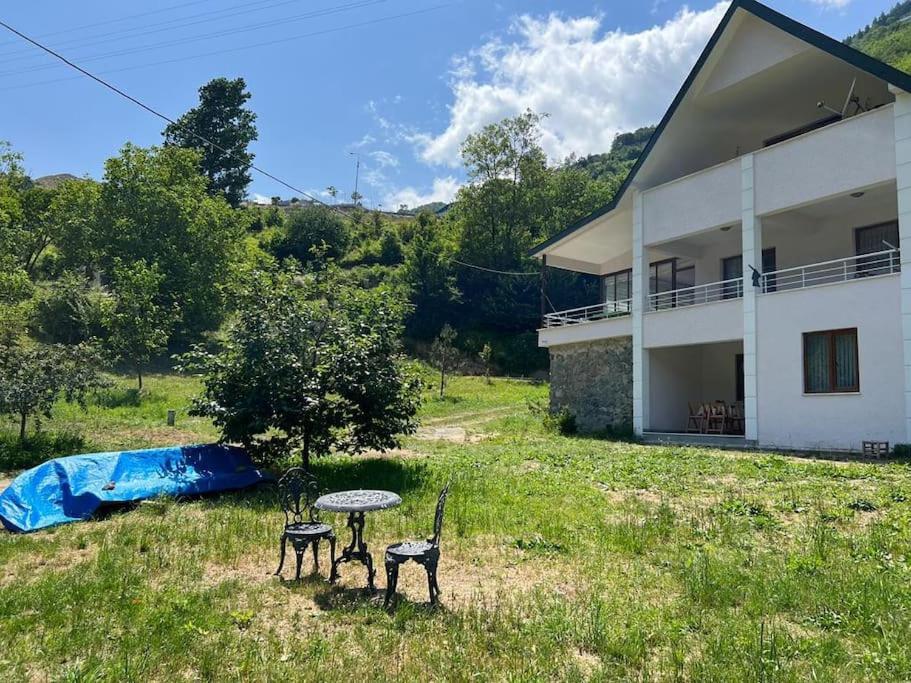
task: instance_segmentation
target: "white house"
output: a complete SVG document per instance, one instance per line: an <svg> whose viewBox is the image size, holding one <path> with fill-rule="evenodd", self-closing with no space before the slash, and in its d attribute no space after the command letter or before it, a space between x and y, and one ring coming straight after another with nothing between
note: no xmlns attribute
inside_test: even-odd
<svg viewBox="0 0 911 683"><path fill-rule="evenodd" d="M603 297L586 308L546 314L538 339L551 353L553 408L567 407L588 430L627 424L646 438L667 438L701 429L688 420L699 405L722 406L743 419L726 421L723 434L711 439L767 447L858 450L867 439L911 444L911 178L911 77L751 0L734 1L613 202L532 250L547 266L601 276Z"/></svg>

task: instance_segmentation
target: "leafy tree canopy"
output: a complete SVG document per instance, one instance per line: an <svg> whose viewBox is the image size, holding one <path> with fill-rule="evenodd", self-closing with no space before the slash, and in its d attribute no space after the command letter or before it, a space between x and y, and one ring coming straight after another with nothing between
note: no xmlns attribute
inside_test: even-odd
<svg viewBox="0 0 911 683"><path fill-rule="evenodd" d="M15 415L19 420L19 439L25 439L28 417L34 417L38 428L42 417L50 417L55 402L61 396L68 402L76 402L84 406L85 397L90 390L109 385L99 374L100 358L97 350L89 345L0 344L0 414Z"/></svg>
<svg viewBox="0 0 911 683"><path fill-rule="evenodd" d="M292 257L305 264L314 260L318 255L327 258L338 259L345 255L351 243L351 233L347 222L336 212L328 207L320 205L313 205L293 209L288 216L284 232L279 234L271 245L272 252L279 258Z"/></svg>
<svg viewBox="0 0 911 683"><path fill-rule="evenodd" d="M142 391L143 367L155 354L163 350L167 343L177 312L160 304L160 289L164 278L157 265L149 265L143 259L127 265L117 259L111 275L111 298L107 301L102 314L103 324L108 334L107 345L116 356L131 365L135 370L138 381L138 388Z"/></svg>
<svg viewBox="0 0 911 683"><path fill-rule="evenodd" d="M256 271L249 277L240 299L238 315L229 328L221 351L214 353L198 350L184 357L184 367L203 372L205 395L195 403L194 414L212 417L224 440L239 442L264 457L281 458L293 450L300 452L304 467L309 467L311 457L334 451L357 453L369 449L383 450L397 446L399 435L413 432L419 399L419 382L398 354L405 305L386 288L364 290L343 284L334 266L318 273L301 273L293 269L273 272Z"/></svg>
<svg viewBox="0 0 911 683"><path fill-rule="evenodd" d="M103 269L112 272L118 262L131 263L144 260L162 275L159 302L163 308L180 310L175 332L182 339L191 339L219 325L225 310L226 296L242 254L244 227L243 215L231 209L224 199L207 195L205 178L198 171L199 151L176 147L142 148L127 144L119 156L108 160L98 203L97 233Z"/></svg>
<svg viewBox="0 0 911 683"><path fill-rule="evenodd" d="M199 89L199 105L187 112L177 120L176 124L169 124L164 131L165 144L202 150L201 168L209 180L209 192L223 195L233 207L237 207L246 195L246 189L251 181L250 170L254 157L248 146L259 137L255 124L256 114L244 105L251 98L243 78L232 79L216 78ZM215 146L204 143L202 139L214 142Z"/></svg>

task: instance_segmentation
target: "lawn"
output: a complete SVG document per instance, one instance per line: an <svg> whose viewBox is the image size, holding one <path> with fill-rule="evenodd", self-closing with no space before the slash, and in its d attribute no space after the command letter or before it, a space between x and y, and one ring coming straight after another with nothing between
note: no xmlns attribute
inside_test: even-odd
<svg viewBox="0 0 911 683"><path fill-rule="evenodd" d="M366 536L377 558L389 541L429 535L436 495L447 480L453 482L446 515L439 577L444 605L436 611L425 608L426 584L420 569L409 564L400 577L401 600L393 611L364 591L365 573L359 565L344 565L339 586L312 575L298 584L274 578L280 517L269 489L181 502L158 500L93 521L26 536L0 535L0 680L156 680L573 680L858 681L911 679L911 571L908 564L911 510L911 474L904 464L857 464L557 436L544 431L526 403L546 397L546 385L456 377L445 400L427 399L422 430L398 454L325 458L316 465L323 488L380 487L401 492L402 507L369 515ZM87 448L133 446L212 438L211 427L180 414L175 429L163 425L167 408L183 409L196 388L191 380L153 376L149 396L137 402L122 386L93 403L86 413L65 407L46 428L84 431Z"/></svg>

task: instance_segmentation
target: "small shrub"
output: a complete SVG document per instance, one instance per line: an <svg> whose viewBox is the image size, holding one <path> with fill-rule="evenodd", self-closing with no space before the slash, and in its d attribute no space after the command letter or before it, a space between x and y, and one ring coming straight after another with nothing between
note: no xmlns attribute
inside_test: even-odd
<svg viewBox="0 0 911 683"><path fill-rule="evenodd" d="M549 409L547 400L527 400L526 403L528 409L533 415L541 419L544 428L547 432L556 433L563 435L569 435L577 433L577 425L575 416L565 407L554 412Z"/></svg>
<svg viewBox="0 0 911 683"><path fill-rule="evenodd" d="M578 430L575 415L570 412L565 406L556 412L549 412L544 416L543 421L544 427L546 431L566 436L576 434Z"/></svg>
<svg viewBox="0 0 911 683"><path fill-rule="evenodd" d="M898 458L906 458L911 457L911 444L905 443L898 443L893 446L893 455Z"/></svg>
<svg viewBox="0 0 911 683"><path fill-rule="evenodd" d="M29 435L21 441L17 434L11 431L0 432L0 471L10 471L29 468L56 457L77 454L85 450L86 444L83 435L74 431L48 432L37 432Z"/></svg>

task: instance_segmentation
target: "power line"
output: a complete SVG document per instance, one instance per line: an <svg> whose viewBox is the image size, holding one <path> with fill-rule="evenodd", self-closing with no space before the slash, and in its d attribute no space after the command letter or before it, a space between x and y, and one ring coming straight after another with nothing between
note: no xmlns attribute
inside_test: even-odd
<svg viewBox="0 0 911 683"><path fill-rule="evenodd" d="M226 29L209 33L168 40L155 43L119 49L110 52L81 57L82 62L93 62L113 57L117 57L158 50L164 48L195 43L227 36L235 35L300 21L343 13L355 9L360 9L373 5L384 3L389 0L359 0L347 4L280 18L246 26ZM41 64L0 72L0 76L16 75L59 68L58 64Z"/></svg>
<svg viewBox="0 0 911 683"><path fill-rule="evenodd" d="M232 152L178 122L149 105L127 93L123 90L76 64L57 52L0 20L0 25L19 37L69 66L89 78L155 116L170 124L175 125L203 143L230 155ZM347 218L346 214L336 207L325 202L303 190L289 183L260 167L251 163L249 168L278 183L286 188L334 211ZM451 263L485 272L507 276L534 276L538 273L533 273L514 271L504 271L468 263L454 258L450 258ZM447 258L440 254L435 254L443 258Z"/></svg>
<svg viewBox="0 0 911 683"><path fill-rule="evenodd" d="M194 1L180 3L165 7L140 13L102 21L50 32L42 34L38 34L38 38L45 38L51 36L75 32L88 28L105 25L165 12L176 9L212 2L214 0L192 0ZM14 44L18 41L12 40L0 43L0 46Z"/></svg>
<svg viewBox="0 0 911 683"><path fill-rule="evenodd" d="M213 56L227 54L296 41L304 38L320 36L344 31L350 29L365 27L398 19L423 14L453 5L453 2L448 2L416 10L326 29L319 30L284 38L271 40L237 47L211 51L191 55L113 69L104 70L98 73L106 75L139 69L166 65ZM0 88L0 92L53 84L74 80L74 78L57 78ZM39 46L43 49L48 50L43 46Z"/></svg>
<svg viewBox="0 0 911 683"><path fill-rule="evenodd" d="M155 23L131 27L85 36L79 36L65 40L56 44L55 49L81 47L86 44L95 45L138 37L167 30L176 30L203 23L225 19L254 12L258 12L301 1L302 0L259 0L252 3L246 2L219 9L182 16ZM28 48L20 45L18 49L1 53L0 58L9 57L11 59L3 59L3 64L34 56ZM207 17L198 21L187 22L186 20ZM13 43L0 43L0 46Z"/></svg>

